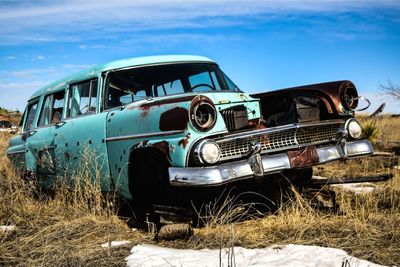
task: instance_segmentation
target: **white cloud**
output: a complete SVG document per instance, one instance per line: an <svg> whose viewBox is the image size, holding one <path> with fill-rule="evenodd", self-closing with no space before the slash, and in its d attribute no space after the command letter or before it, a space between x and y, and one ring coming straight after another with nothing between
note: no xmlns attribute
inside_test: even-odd
<svg viewBox="0 0 400 267"><path fill-rule="evenodd" d="M14 56L5 56L1 59L8 61L12 61L18 59L18 57Z"/></svg>
<svg viewBox="0 0 400 267"><path fill-rule="evenodd" d="M170 1L125 1L121 0L113 1L82 1L74 0L70 1L40 1L31 3L28 9L25 5L2 5L1 10L0 25L0 44L17 44L23 42L53 42L57 41L74 42L98 37L108 33L119 32L135 32L147 30L193 28L207 27L211 28L220 27L225 27L245 23L238 18L245 17L252 18L260 16L264 19L275 19L276 15L300 12L310 12L318 14L326 12L337 13L351 11L368 11L372 14L376 14L374 8L381 7L400 10L400 2L393 1L348 1L340 0L318 1L308 1L304 0L298 1L229 1L225 0L213 1L209 0L197 1L184 1L180 0ZM79 48L86 49L85 45L80 45ZM77 35L77 32L81 33L82 37ZM113 38L111 33L108 37Z"/></svg>
<svg viewBox="0 0 400 267"><path fill-rule="evenodd" d="M0 71L3 77L3 79L6 78L22 78L20 79L26 78L30 78L36 76L44 76L57 73L57 69L52 67L48 68L42 69L30 69L11 71Z"/></svg>
<svg viewBox="0 0 400 267"><path fill-rule="evenodd" d="M46 57L42 55L39 55L32 57L33 62L34 61L39 61L47 59L46 58Z"/></svg>

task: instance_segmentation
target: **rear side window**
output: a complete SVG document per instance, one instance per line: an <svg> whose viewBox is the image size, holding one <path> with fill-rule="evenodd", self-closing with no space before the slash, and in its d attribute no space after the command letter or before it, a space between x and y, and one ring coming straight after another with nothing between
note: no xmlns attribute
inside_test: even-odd
<svg viewBox="0 0 400 267"><path fill-rule="evenodd" d="M28 109L25 123L24 130L24 131L28 131L32 128L34 120L36 115L38 104L38 100L37 100L34 102L30 103Z"/></svg>
<svg viewBox="0 0 400 267"><path fill-rule="evenodd" d="M98 83L96 78L92 80L83 82L71 85L69 92L69 96L68 115L67 117L73 117L77 116L96 112L97 94L97 85Z"/></svg>
<svg viewBox="0 0 400 267"><path fill-rule="evenodd" d="M64 91L62 91L46 96L43 104L41 112L39 121L38 126L45 126L47 125L56 123L61 121L64 105L64 98L65 94Z"/></svg>

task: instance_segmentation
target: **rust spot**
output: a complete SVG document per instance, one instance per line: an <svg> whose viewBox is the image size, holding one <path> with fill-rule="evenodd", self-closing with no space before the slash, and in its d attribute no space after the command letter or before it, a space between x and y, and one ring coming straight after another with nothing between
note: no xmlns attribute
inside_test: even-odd
<svg viewBox="0 0 400 267"><path fill-rule="evenodd" d="M179 130L183 130L187 128L188 120L189 122L189 117L188 110L184 108L180 107L176 107L174 108L169 110L161 114L160 119L159 127L161 131Z"/></svg>
<svg viewBox="0 0 400 267"><path fill-rule="evenodd" d="M315 146L310 146L303 149L294 151L288 151L287 154L289 158L290 162L291 168L299 168L308 167L313 165L317 163L319 163L319 158Z"/></svg>
<svg viewBox="0 0 400 267"><path fill-rule="evenodd" d="M249 127L254 129L257 130L261 129L265 129L268 127L266 126L265 126L264 122L265 121L259 118L257 119L255 119L249 120Z"/></svg>
<svg viewBox="0 0 400 267"><path fill-rule="evenodd" d="M141 110L141 115L142 117L146 117L148 115L149 111L149 110L151 107L152 106L147 106L141 105L143 106L132 106L127 108L128 110L132 110L139 109Z"/></svg>
<svg viewBox="0 0 400 267"><path fill-rule="evenodd" d="M181 146L185 149L188 143L191 136L189 132L186 136L187 137L185 137L178 142L178 145L183 145Z"/></svg>
<svg viewBox="0 0 400 267"><path fill-rule="evenodd" d="M190 95L192 96L186 96L173 98L158 100L152 102L146 103L145 103L140 106L141 108L146 107L160 106L160 105L177 103L181 102L190 101L196 97L195 95Z"/></svg>
<svg viewBox="0 0 400 267"><path fill-rule="evenodd" d="M160 150L164 155L167 159L171 161L169 147L169 143L166 141L163 141L155 143L151 146L154 147Z"/></svg>
<svg viewBox="0 0 400 267"><path fill-rule="evenodd" d="M132 110L137 109L137 108L141 110L141 115L142 117L146 117L148 115L150 108L154 107L155 106L159 106L167 104L171 104L183 102L188 101L190 101L196 97L197 96L182 96L184 97L179 97L167 99L157 100L152 102L141 104L143 105L137 106L132 106L127 108L128 110Z"/></svg>
<svg viewBox="0 0 400 267"><path fill-rule="evenodd" d="M149 110L151 107L144 106L140 106L141 111L141 115L142 117L146 117L148 115L149 111Z"/></svg>

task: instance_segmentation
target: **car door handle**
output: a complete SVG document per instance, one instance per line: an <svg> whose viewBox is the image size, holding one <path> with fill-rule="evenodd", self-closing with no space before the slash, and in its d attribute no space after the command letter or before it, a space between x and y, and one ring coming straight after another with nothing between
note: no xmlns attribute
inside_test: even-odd
<svg viewBox="0 0 400 267"><path fill-rule="evenodd" d="M65 123L66 125L66 121L62 121L60 122L59 122L55 124L57 128L59 128L63 126Z"/></svg>
<svg viewBox="0 0 400 267"><path fill-rule="evenodd" d="M28 132L28 136L32 136L38 131L34 130L31 130Z"/></svg>

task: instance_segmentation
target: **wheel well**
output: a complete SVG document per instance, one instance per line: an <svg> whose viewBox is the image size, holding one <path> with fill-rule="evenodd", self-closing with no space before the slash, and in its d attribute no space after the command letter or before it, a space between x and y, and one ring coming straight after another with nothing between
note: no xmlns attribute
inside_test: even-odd
<svg viewBox="0 0 400 267"><path fill-rule="evenodd" d="M129 191L135 199L134 192L138 190L153 191L157 191L158 187L166 182L167 182L168 168L170 165L169 161L165 158L164 154L158 149L153 147L148 147L144 148L138 148L131 151L129 159L128 172L128 179Z"/></svg>

